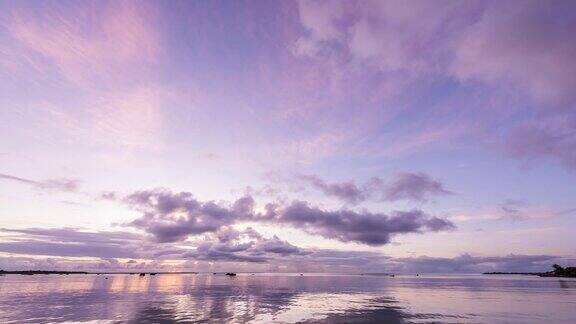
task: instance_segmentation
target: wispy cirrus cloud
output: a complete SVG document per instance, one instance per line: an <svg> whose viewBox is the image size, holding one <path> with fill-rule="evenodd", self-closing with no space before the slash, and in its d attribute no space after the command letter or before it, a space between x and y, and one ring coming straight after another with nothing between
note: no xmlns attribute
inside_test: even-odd
<svg viewBox="0 0 576 324"><path fill-rule="evenodd" d="M5 13L6 27L16 42L21 45L19 54L31 60L37 59L33 54L38 54L57 67L60 73L69 81L84 87L99 82L114 82L128 69L133 69L136 63L153 63L160 54L159 35L150 23L154 18L154 11L149 3L137 3L127 1L107 2L101 6L82 4L69 4L57 3L44 7L41 13L25 6L15 6Z"/></svg>
<svg viewBox="0 0 576 324"><path fill-rule="evenodd" d="M163 120L162 107L172 95L171 91L157 80L156 73L162 52L161 36L155 25L158 10L153 3L147 2L118 1L114 2L91 2L74 4L52 3L43 7L42 11L25 4L9 6L1 16L6 39L10 39L4 57L11 67L7 72L16 77L29 78L29 73L34 73L43 85L53 91L74 91L69 100L52 100L44 93L41 98L32 97L33 102L19 105L33 106L33 111L27 117L50 128L50 135L61 134L69 141L76 141L92 145L119 146L131 148L158 147L162 134Z"/></svg>
<svg viewBox="0 0 576 324"><path fill-rule="evenodd" d="M563 208L540 206L535 206L519 200L513 200L509 199L500 204L501 214L501 218L515 221L545 219L572 215L576 214L576 208Z"/></svg>
<svg viewBox="0 0 576 324"><path fill-rule="evenodd" d="M187 192L174 193L165 189L137 191L126 197L125 202L143 214L140 218L126 224L143 230L152 235L160 242L171 242L183 240L192 235L197 235L216 231L221 228L243 220L247 220L253 217L253 210L255 206L254 200L249 196L238 199L229 206L222 206L213 201L203 202L195 199L191 193Z"/></svg>
<svg viewBox="0 0 576 324"><path fill-rule="evenodd" d="M139 248L144 242L141 235L125 232L89 232L71 228L27 228L25 229L0 229L1 233L9 236L10 240L3 236L3 240L0 243L0 251L13 254L40 255L68 257L87 257L110 258L137 258L146 255L145 251Z"/></svg>
<svg viewBox="0 0 576 324"><path fill-rule="evenodd" d="M453 220L458 220L462 221L473 220L514 221L533 221L557 218L574 215L576 214L576 208L569 206L564 206L564 207L530 203L522 200L512 199L506 199L496 206L494 206L487 208L482 211L462 213L458 215L449 218Z"/></svg>
<svg viewBox="0 0 576 324"><path fill-rule="evenodd" d="M52 190L70 192L75 192L79 189L79 185L80 181L75 179L61 178L57 178L49 179L38 181L11 175L5 174L0 173L0 179L11 181L31 186L38 189L45 190Z"/></svg>

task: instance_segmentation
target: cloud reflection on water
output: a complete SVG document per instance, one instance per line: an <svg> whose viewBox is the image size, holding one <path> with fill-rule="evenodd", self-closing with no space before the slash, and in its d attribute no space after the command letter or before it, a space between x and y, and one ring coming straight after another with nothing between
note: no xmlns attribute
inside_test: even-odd
<svg viewBox="0 0 576 324"><path fill-rule="evenodd" d="M544 280L533 278L508 278L473 276L398 276L394 278L373 276L291 275L242 274L234 278L209 274L187 275L159 275L154 277L131 275L7 276L0 278L0 323L40 322L73 322L93 320L136 323L180 322L185 323L203 322L262 323L346 323L351 322L374 323L487 322L533 320L556 319L560 322L576 317L573 311L575 303L571 301L542 304L541 301L556 295L576 296L576 288L571 280Z"/></svg>

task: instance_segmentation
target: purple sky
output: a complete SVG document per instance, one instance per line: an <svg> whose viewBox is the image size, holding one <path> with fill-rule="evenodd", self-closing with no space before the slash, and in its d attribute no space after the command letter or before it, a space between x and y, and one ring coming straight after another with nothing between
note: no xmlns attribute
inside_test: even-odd
<svg viewBox="0 0 576 324"><path fill-rule="evenodd" d="M6 1L0 4L0 268L134 268L267 271L398 271L467 272L497 270L544 270L553 262L576 263L576 3L572 1L173 1Z"/></svg>

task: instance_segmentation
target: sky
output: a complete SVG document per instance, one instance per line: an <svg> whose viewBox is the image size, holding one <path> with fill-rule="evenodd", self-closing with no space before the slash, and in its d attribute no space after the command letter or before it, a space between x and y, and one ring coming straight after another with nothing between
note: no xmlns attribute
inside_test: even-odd
<svg viewBox="0 0 576 324"><path fill-rule="evenodd" d="M0 2L0 269L143 269L207 271L477 272L486 271L544 271L553 263L576 264L576 4L569 1L16 1Z"/></svg>

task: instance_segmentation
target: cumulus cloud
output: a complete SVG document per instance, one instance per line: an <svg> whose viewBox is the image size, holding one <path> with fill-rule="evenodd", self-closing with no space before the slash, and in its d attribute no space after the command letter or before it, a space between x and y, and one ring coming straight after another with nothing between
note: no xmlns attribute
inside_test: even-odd
<svg viewBox="0 0 576 324"><path fill-rule="evenodd" d="M248 221L290 225L316 235L345 242L353 242L371 245L383 245L389 243L392 235L409 233L434 232L454 229L455 225L448 220L430 216L418 210L403 212L394 212L390 215L381 213L359 212L348 210L329 211L310 206L307 202L295 201L287 205L283 205L271 203L266 206L266 211L262 213L255 212L255 200L249 196L242 197L231 204L218 204L212 201L202 202L194 198L192 194L187 192L173 193L165 189L134 192L124 200L134 208L142 212L142 216L126 225L141 229L150 234L159 242L172 242L186 240L189 236L217 232L227 226Z"/></svg>
<svg viewBox="0 0 576 324"><path fill-rule="evenodd" d="M382 89L388 84L397 85L397 93L406 93L411 84L416 84L431 76L456 81L464 87L474 86L491 96L488 107L478 107L476 112L467 117L456 113L454 119L446 118L433 128L442 130L447 124L466 125L468 129L491 128L495 117L505 119L513 110L517 115L513 122L506 123L500 131L502 143L513 157L524 160L554 159L573 171L576 165L576 135L573 130L576 123L576 94L573 90L576 86L576 43L571 40L576 26L575 3L570 1L511 1L504 3L496 1L443 1L432 3L425 1L398 2L394 1L367 1L321 2L301 1L298 6L300 22L305 31L294 43L294 54L324 64L329 72L324 73L331 80L330 85L350 81L362 84L358 80L379 84ZM518 102L517 96L522 97L522 103L512 106L506 100L496 103L502 96ZM354 89L354 84L345 84L342 88ZM502 109L489 109L496 104ZM476 98L469 98L468 105Z"/></svg>
<svg viewBox="0 0 576 324"><path fill-rule="evenodd" d="M79 184L80 181L75 179L59 178L48 179L40 181L33 180L12 175L0 173L0 179L16 182L32 186L38 189L45 190L49 190L70 192L74 192L78 190Z"/></svg>
<svg viewBox="0 0 576 324"><path fill-rule="evenodd" d="M251 228L241 231L226 227L211 235L206 236L197 246L195 250L184 254L183 257L198 260L221 261L232 261L258 263L271 262L279 258L285 258L297 255L305 255L309 253L305 250L297 247L275 236L271 238L266 238L261 235Z"/></svg>
<svg viewBox="0 0 576 324"><path fill-rule="evenodd" d="M558 160L568 169L576 169L576 114L574 108L576 104L576 64L573 59L576 54L576 44L572 40L576 26L575 3L568 1L547 2L533 1L517 1L505 3L496 3L486 6L480 20L467 28L455 51L456 55L452 67L455 74L460 78L476 80L493 84L513 83L536 101L534 119L526 120L511 128L506 139L507 147L512 156L526 160L533 160L543 158L552 158Z"/></svg>
<svg viewBox="0 0 576 324"><path fill-rule="evenodd" d="M254 202L253 198L248 196L239 199L229 206L220 205L213 201L203 202L196 200L190 192L173 193L165 188L145 191L138 191L126 197L124 201L134 208L142 212L143 216L133 221L127 225L142 229L151 234L160 242L172 242L186 239L189 235L196 235L216 231L224 226L229 225L242 220L251 218L253 214Z"/></svg>
<svg viewBox="0 0 576 324"><path fill-rule="evenodd" d="M353 242L375 246L383 245L389 243L392 236L400 234L413 233L421 233L427 231L435 232L454 229L455 225L448 220L430 216L418 210L399 212L394 212L389 215L383 213L357 212L350 210L327 211L319 208L310 206L307 202L299 201L294 201L290 205L283 207L268 205L268 211L261 219L281 224L288 224L316 235L345 242Z"/></svg>
<svg viewBox="0 0 576 324"><path fill-rule="evenodd" d="M573 90L576 85L576 65L573 60L573 56L576 51L576 44L571 41L573 31L576 27L576 17L573 13L576 7L572 1L557 1L553 3L537 1L514 1L505 3L496 2L483 4L479 19L468 24L462 31L462 35L455 47L455 58L452 64L452 70L459 78L481 80L487 82L512 80L528 90L538 101L573 102L576 96Z"/></svg>
<svg viewBox="0 0 576 324"><path fill-rule="evenodd" d="M306 182L316 189L322 191L325 195L337 198L343 202L352 205L356 205L369 199L388 201L393 201L406 200L420 202L424 202L432 197L452 194L453 193L445 189L443 184L439 181L434 179L429 175L421 172L416 173L404 172L393 175L391 181L387 182L378 177L374 177L362 184L357 184L353 181L328 183L316 175L298 175L299 179Z"/></svg>

